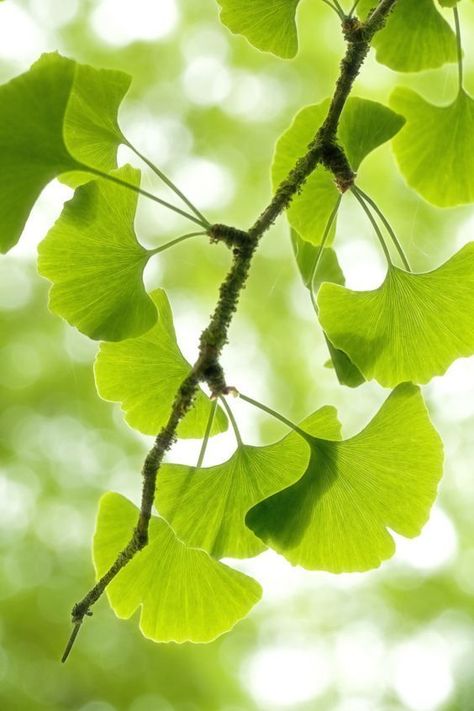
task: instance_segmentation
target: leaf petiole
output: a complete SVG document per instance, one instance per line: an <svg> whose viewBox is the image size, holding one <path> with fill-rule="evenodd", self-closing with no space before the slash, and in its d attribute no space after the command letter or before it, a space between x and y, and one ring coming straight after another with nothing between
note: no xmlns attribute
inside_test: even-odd
<svg viewBox="0 0 474 711"><path fill-rule="evenodd" d="M354 185L351 189L352 193L360 204L362 208L366 214L373 227L376 234L380 242L389 266L393 266L390 253L387 246L382 233L377 223L369 209L365 201L358 190Z"/></svg>
<svg viewBox="0 0 474 711"><path fill-rule="evenodd" d="M377 205L373 199L362 190L359 187L353 186L353 189L358 192L361 197L373 208L381 220L390 236L396 248L405 267L408 272L412 271L407 258L401 244L389 222L381 210Z"/></svg>
<svg viewBox="0 0 474 711"><path fill-rule="evenodd" d="M459 94L463 89L463 56L462 39L460 19L459 14L458 7L454 5L453 9L455 25L456 32L457 54L458 72L459 90Z"/></svg>
<svg viewBox="0 0 474 711"><path fill-rule="evenodd" d="M142 189L138 186L136 186L112 175L85 165L84 169L91 173L129 189L143 196L148 198L195 223L205 229L208 229L210 223L205 222L190 214L178 207Z"/></svg>
<svg viewBox="0 0 474 711"><path fill-rule="evenodd" d="M284 424L294 431L307 441L309 440L310 436L305 432L297 425L288 419L271 408L239 392L239 397L248 403L270 415Z"/></svg>
<svg viewBox="0 0 474 711"><path fill-rule="evenodd" d="M149 250L149 254L154 255L164 251L180 243L181 242L191 238L195 236L204 236L208 233L204 232L194 232L185 234L154 249Z"/></svg>
<svg viewBox="0 0 474 711"><path fill-rule="evenodd" d="M312 303L317 315L318 311L313 288L314 280L317 273L317 270L320 264L324 248L328 238L333 224L338 212L342 199L342 195L340 195L337 200L334 208L330 216L326 225L318 252L315 259L309 283L309 289Z"/></svg>
<svg viewBox="0 0 474 711"><path fill-rule="evenodd" d="M342 8L337 0L334 0L332 3L331 0L323 0L323 2L329 6L333 11L335 11L341 21L342 22L345 18L345 14Z"/></svg>
<svg viewBox="0 0 474 711"><path fill-rule="evenodd" d="M195 470L201 469L204 459L207 448L208 443L217 407L217 400L214 400L212 403L210 412L203 440L198 459L196 465Z"/></svg>
<svg viewBox="0 0 474 711"><path fill-rule="evenodd" d="M209 222L193 203L191 202L169 177L151 161L136 148L136 147L126 140L125 145L133 151L137 157L141 159L188 207L201 222L208 228L211 226Z"/></svg>
<svg viewBox="0 0 474 711"><path fill-rule="evenodd" d="M223 404L233 428L238 448L241 448L243 445L243 441L239 431L237 423L232 411L226 399L222 396L220 396L220 399Z"/></svg>

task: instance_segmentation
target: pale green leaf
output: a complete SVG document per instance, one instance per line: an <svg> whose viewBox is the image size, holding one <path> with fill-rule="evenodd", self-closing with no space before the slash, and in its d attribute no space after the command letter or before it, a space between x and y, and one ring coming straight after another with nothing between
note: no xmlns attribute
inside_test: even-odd
<svg viewBox="0 0 474 711"><path fill-rule="evenodd" d="M449 207L474 201L474 99L461 90L453 103L447 106L438 106L432 105L415 92L407 88L398 87L393 93L390 100L391 105L406 117L407 123L393 143L396 158L401 171L410 186L430 202L441 207Z"/></svg>
<svg viewBox="0 0 474 711"><path fill-rule="evenodd" d="M427 383L433 376L443 374L455 359L474 355L474 243L470 242L439 269L426 273L418 274L408 273L394 266L390 268L383 284L377 290L359 292L348 290L336 285L326 284L321 287L318 299L321 324L331 342L346 353L368 380L374 378L382 385L390 387L405 381Z"/></svg>
<svg viewBox="0 0 474 711"><path fill-rule="evenodd" d="M127 619L140 607L140 630L145 637L157 642L209 642L228 631L249 612L262 596L261 586L251 578L211 558L204 551L186 547L163 519L151 517L149 533L149 545L135 556L107 587L107 595L112 608L118 618ZM93 544L93 557L98 579L106 572L130 539L138 518L138 509L121 495L109 492L101 498Z"/></svg>
<svg viewBox="0 0 474 711"><path fill-rule="evenodd" d="M137 338L131 338L119 343L102 343L95 364L95 375L98 392L103 399L121 403L127 424L145 434L156 435L167 422L177 390L192 368L178 348L171 309L165 291L158 289L150 294L158 313L158 320L152 329ZM199 390L193 407L178 427L178 436L185 438L198 438L204 435L212 405L203 392ZM211 433L216 434L227 429L227 420L222 410L218 409L215 416Z"/></svg>
<svg viewBox="0 0 474 711"><path fill-rule="evenodd" d="M433 0L398 0L387 22L386 27L376 34L373 40L377 60L394 70L402 72L414 72L441 67L445 63L454 63L457 59L456 37L450 25L438 11ZM361 17L366 17L367 13L377 4L372 0L361 0L358 9Z"/></svg>
<svg viewBox="0 0 474 711"><path fill-rule="evenodd" d="M220 19L233 33L245 36L252 45L261 50L270 52L282 58L291 58L296 55L298 48L297 28L295 19L297 7L301 0L218 0L221 7Z"/></svg>
<svg viewBox="0 0 474 711"><path fill-rule="evenodd" d="M342 114L338 135L339 140L346 152L353 169L357 170L365 157L376 148L393 137L400 129L404 122L403 118L379 103L359 98L350 98ZM319 244L330 216L337 202L339 195L331 174L320 166L308 179L300 194L296 196L287 212L290 224L303 239L314 244ZM314 137L325 117L329 106L329 99L320 104L306 107L297 114L288 130L281 136L276 145L272 169L272 175L274 190L285 179L299 158L307 152L307 147Z"/></svg>
<svg viewBox="0 0 474 711"><path fill-rule="evenodd" d="M259 554L266 547L245 525L245 516L248 510L258 502L283 489L301 478L308 464L310 452L308 445L300 435L292 432L276 444L259 447L242 444L228 461L216 466L198 469L179 465L164 465L159 472L156 502L158 511L171 525L179 538L189 545L202 548L215 557L247 558ZM340 429L335 408L325 406L305 421L305 425L320 436L330 437L339 435Z"/></svg>
<svg viewBox="0 0 474 711"><path fill-rule="evenodd" d="M0 250L6 252L18 241L31 209L43 188L55 177L68 172L91 169L109 171L116 166L115 157L116 149L122 138L116 120L118 105L129 87L130 78L119 71L100 71L76 63L57 54L45 54L26 72L0 87L0 153L2 157L0 172Z"/></svg>
<svg viewBox="0 0 474 711"><path fill-rule="evenodd" d="M137 203L137 194L105 179L98 179L78 188L73 198L65 206L61 215L39 247L38 267L40 274L53 282L50 294L49 307L55 313L61 316L91 338L115 341L143 333L151 328L157 317L156 308L144 288L142 275L151 253L138 243L134 230L134 222ZM127 165L110 174L134 185L140 185L140 172Z"/></svg>
<svg viewBox="0 0 474 711"><path fill-rule="evenodd" d="M431 423L418 387L404 383L394 390L375 417L364 430L354 437L343 441L313 439L310 464L303 478L294 485L259 504L250 511L246 519L247 525L267 544L282 554L293 564L313 570L326 570L334 573L364 571L377 567L395 552L395 544L387 528L410 538L418 535L428 518L442 473L442 447L440 439Z"/></svg>
<svg viewBox="0 0 474 711"><path fill-rule="evenodd" d="M323 282L327 282L345 285L345 278L335 252L332 248L324 248L321 257L317 263L320 247L312 244L301 239L295 231L291 229L291 238L297 264L304 283L308 290L316 292ZM329 364L334 367L339 382L350 387L357 387L366 380L363 376L345 353L336 349L325 336L331 359ZM317 267L314 279L312 279L316 262Z"/></svg>

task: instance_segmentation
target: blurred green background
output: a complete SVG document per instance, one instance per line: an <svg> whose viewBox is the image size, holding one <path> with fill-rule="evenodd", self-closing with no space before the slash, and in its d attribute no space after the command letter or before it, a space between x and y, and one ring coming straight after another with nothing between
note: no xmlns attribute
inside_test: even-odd
<svg viewBox="0 0 474 711"><path fill-rule="evenodd" d="M47 284L36 275L34 251L71 191L55 182L46 189L30 218L21 244L0 261L0 512L2 557L0 592L0 710L149 711L242 711L284 709L299 711L471 711L474 707L474 486L473 479L474 360L459 361L424 389L431 412L446 445L446 469L438 503L420 539L400 542L396 557L372 573L336 576L299 571L271 552L237 566L258 578L266 591L261 605L230 634L207 646L156 645L142 638L135 620L119 622L102 599L85 625L68 664L57 663L69 632L69 609L94 581L89 549L100 493L112 489L138 500L141 462L151 441L127 429L118 408L97 399L91 368L97 346L47 312ZM343 47L336 17L321 0L304 0L300 9L301 50L297 59L288 63L260 53L219 25L215 0L8 0L0 5L0 78L3 82L24 70L44 51L58 49L69 57L101 67L119 68L134 76L132 90L121 112L121 124L132 142L172 175L211 219L246 227L270 198L269 169L274 142L301 106L321 100L331 93ZM297 420L326 402L338 406L346 435L360 430L388 394L374 383L352 391L339 386L333 372L323 367L327 354L307 294L296 273L284 219L264 238L223 359L229 382ZM442 211L427 205L403 184L387 145L365 162L359 184L376 199L394 225L416 269L433 268L473 237L474 221L471 208ZM191 360L229 259L226 250L197 239L163 255L145 274L149 286L165 286L171 299L182 350ZM383 256L363 216L348 196L344 203L336 245L351 288L372 288L383 279ZM395 83L409 84L440 104L455 96L456 66L412 76L398 76L370 58L354 93L386 102ZM141 204L136 226L144 245L157 245L183 232L181 220L153 205ZM282 432L278 425L236 401L235 408L241 430L249 442L270 442ZM474 91L474 6L460 2L466 50L467 87ZM212 441L207 462L221 461L234 445L231 433ZM194 463L199 443L177 443L170 460ZM144 188L159 189L152 176L145 175Z"/></svg>

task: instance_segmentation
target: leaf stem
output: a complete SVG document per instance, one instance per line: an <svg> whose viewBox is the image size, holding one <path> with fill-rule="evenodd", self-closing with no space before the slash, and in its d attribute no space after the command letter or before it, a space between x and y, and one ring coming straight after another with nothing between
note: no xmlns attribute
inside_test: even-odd
<svg viewBox="0 0 474 711"><path fill-rule="evenodd" d="M217 399L211 402L212 403L210 412L205 432L204 437L195 469L197 470L201 469L204 459L207 448L208 443L217 407Z"/></svg>
<svg viewBox="0 0 474 711"><path fill-rule="evenodd" d="M364 200L358 191L354 187L350 188L352 193L360 204L367 216L372 225L375 232L380 242L389 266L393 266L390 253L386 244L384 238L380 229L377 223L369 209Z"/></svg>
<svg viewBox="0 0 474 711"><path fill-rule="evenodd" d="M360 0L355 0L351 9L349 13L349 18L352 18L359 4Z"/></svg>
<svg viewBox="0 0 474 711"><path fill-rule="evenodd" d="M139 187L110 174L101 171L87 166L83 166L87 171L124 187L149 199L159 204L197 224L204 229L208 229L209 224L188 213L180 208L146 191Z"/></svg>
<svg viewBox="0 0 474 711"><path fill-rule="evenodd" d="M239 392L239 397L248 403L272 416L274 418L280 421L286 425L298 434L303 438L308 441L309 437L308 433L304 432L300 427L284 416L277 412L271 408Z"/></svg>
<svg viewBox="0 0 474 711"><path fill-rule="evenodd" d="M361 197L373 208L381 220L390 236L396 248L405 267L408 272L412 271L405 253L401 244L396 235L396 234L391 225L381 210L372 198L357 186L353 186L354 192L358 192Z"/></svg>
<svg viewBox="0 0 474 711"><path fill-rule="evenodd" d="M324 248L327 241L333 224L338 212L342 199L342 195L340 195L337 200L334 208L330 216L326 225L318 252L316 256L311 275L309 284L309 288L312 302L317 314L317 306L315 301L313 285L317 270L320 264Z"/></svg>
<svg viewBox="0 0 474 711"><path fill-rule="evenodd" d="M195 236L202 236L208 234L205 232L195 232L191 233L187 233L156 248L151 250L148 250L150 255L154 255L164 251L174 246L179 243Z"/></svg>
<svg viewBox="0 0 474 711"><path fill-rule="evenodd" d="M454 5L453 10L456 33L457 55L458 68L458 72L459 92L463 90L464 77L463 76L463 54L462 41L461 26L458 7Z"/></svg>
<svg viewBox="0 0 474 711"><path fill-rule="evenodd" d="M231 409L227 401L224 396L219 396L219 398L223 404L226 410L228 417L231 422L237 443L238 448L241 448L243 445L243 441L241 437L240 432L238 428L237 422Z"/></svg>
<svg viewBox="0 0 474 711"><path fill-rule="evenodd" d="M178 196L204 225L208 228L211 226L207 219L204 216L198 209L184 194L170 178L150 160L144 155L132 144L126 139L125 143L135 154L139 158Z"/></svg>
<svg viewBox="0 0 474 711"><path fill-rule="evenodd" d="M316 133L305 154L300 158L284 180L279 185L270 202L247 232L224 226L225 231L233 234L232 264L219 289L219 298L208 325L201 335L198 357L190 372L178 388L167 422L159 433L146 457L142 470L142 493L139 517L130 541L119 553L109 569L72 609L72 624L80 623L103 594L110 583L148 542L148 534L156 487L157 476L165 455L176 439L179 424L193 405L200 382L206 382L215 396L228 391L219 357L228 339L228 331L242 291L246 284L254 255L263 236L289 205L322 160L326 148L334 146L340 118L357 77L369 51L372 38L383 26L397 0L381 0L376 9L364 23L345 28L346 50L331 102L322 125ZM307 440L309 436L284 417L283 421ZM187 217L207 230L207 226L172 205L173 210ZM333 170L335 179L348 177ZM280 419L278 414L263 406L268 413ZM259 407L259 402L247 400ZM124 185L137 191L136 186Z"/></svg>
<svg viewBox="0 0 474 711"><path fill-rule="evenodd" d="M329 6L338 16L341 21L343 21L345 16L344 13L337 0L334 0L334 4L329 0L323 0L323 2Z"/></svg>

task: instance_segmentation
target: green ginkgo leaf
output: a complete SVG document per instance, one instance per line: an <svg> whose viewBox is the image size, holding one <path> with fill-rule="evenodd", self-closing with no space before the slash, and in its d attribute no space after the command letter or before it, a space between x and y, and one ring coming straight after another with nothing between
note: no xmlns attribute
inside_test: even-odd
<svg viewBox="0 0 474 711"><path fill-rule="evenodd" d="M65 206L61 215L39 247L38 269L41 275L52 281L49 303L50 309L91 338L115 341L141 334L150 329L157 317L156 309L143 284L143 271L152 253L138 243L134 230L134 222L137 203L137 194L105 179L95 179L78 188L73 198ZM110 174L134 185L139 185L140 172L127 165Z"/></svg>
<svg viewBox="0 0 474 711"><path fill-rule="evenodd" d="M410 186L430 202L441 207L449 207L474 201L474 101L463 89L459 92L454 102L446 106L434 106L411 89L399 87L393 93L390 99L391 105L406 117L407 123L393 143L396 158L401 171Z"/></svg>
<svg viewBox="0 0 474 711"><path fill-rule="evenodd" d="M353 169L357 170L365 157L376 148L392 138L404 124L404 118L377 102L359 98L350 98L342 114L338 134L339 141L344 148ZM339 196L331 174L321 166L308 179L300 193L296 196L287 212L290 224L303 239L314 244L319 244ZM297 114L288 130L281 136L276 145L272 169L272 175L274 190L284 180L299 158L306 153L308 145L326 116L330 100L325 100L320 104L306 107Z"/></svg>
<svg viewBox="0 0 474 711"><path fill-rule="evenodd" d="M455 359L474 355L474 243L470 242L439 269L427 273L413 274L391 266L382 285L374 291L356 292L331 284L322 285L318 299L321 325L334 346L344 351L361 371L368 380L375 378L382 386L391 387L405 381L427 383L433 376L443 374Z"/></svg>
<svg viewBox="0 0 474 711"><path fill-rule="evenodd" d="M364 571L377 567L395 552L395 544L387 528L410 538L418 535L428 518L442 473L442 443L430 421L418 387L404 383L393 391L378 413L365 429L354 437L343 441L313 439L310 463L303 478L291 487L257 505L247 515L246 524L267 544L286 557L292 564L313 570L326 570L334 573Z"/></svg>
<svg viewBox="0 0 474 711"><path fill-rule="evenodd" d="M297 264L304 283L310 292L316 292L323 282L327 282L345 285L345 278L337 258L336 252L331 248L324 247L321 256L319 256L320 246L314 245L301 239L295 231L291 229L291 238ZM325 335L330 357L329 365L333 367L340 383L352 387L357 387L365 381L364 377L344 352L335 348ZM314 274L315 263L317 265L316 274Z"/></svg>
<svg viewBox="0 0 474 711"><path fill-rule="evenodd" d="M214 557L246 558L257 555L266 547L245 525L245 516L249 509L258 502L283 489L301 478L308 464L310 453L308 445L300 435L292 432L279 442L268 446L258 447L240 444L230 459L222 464L208 468L197 469L179 465L165 465L160 469L156 500L157 509L173 528L179 538L189 545L207 550ZM305 427L323 437L338 437L341 430L334 407L324 407L305 420Z"/></svg>
<svg viewBox="0 0 474 711"><path fill-rule="evenodd" d="M5 253L18 241L29 214L42 189L55 177L71 171L86 171L90 168L106 172L116 167L116 149L123 138L117 123L118 107L129 87L130 78L121 72L105 70L100 71L84 65L80 65L55 53L43 55L28 71L0 87L0 250Z"/></svg>
<svg viewBox="0 0 474 711"><path fill-rule="evenodd" d="M383 29L373 39L377 61L398 72L416 72L440 67L446 63L456 62L457 58L456 36L449 24L437 10L434 0L398 0ZM365 18L370 10L377 4L372 0L361 0L358 6L359 15Z"/></svg>
<svg viewBox="0 0 474 711"><path fill-rule="evenodd" d="M295 19L297 7L301 0L218 0L221 7L220 19L233 33L243 35L255 47L261 50L270 52L282 58L291 58L296 55L298 48L297 28Z"/></svg>
<svg viewBox="0 0 474 711"><path fill-rule="evenodd" d="M114 402L120 402L127 422L131 427L145 434L156 435L167 422L178 388L191 370L191 366L182 355L177 342L170 305L164 290L158 289L150 294L159 318L151 330L136 338L132 338L116 343L101 343L95 364L95 376L98 392L103 399ZM193 406L178 427L178 436L185 438L198 438L204 435L213 403L199 390ZM216 434L227 430L227 419L219 407L214 418L211 433Z"/></svg>
<svg viewBox="0 0 474 711"><path fill-rule="evenodd" d="M145 637L157 642L209 642L228 631L249 612L262 596L261 587L255 580L213 559L204 551L186 547L175 535L167 523L161 518L151 517L148 546L136 555L107 587L107 595L111 606L117 617L128 620L140 606L140 630ZM106 572L129 541L138 518L138 509L121 495L109 492L101 498L93 544L93 557L98 579Z"/></svg>

